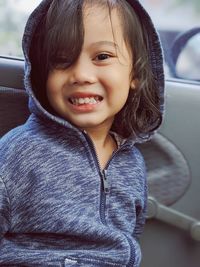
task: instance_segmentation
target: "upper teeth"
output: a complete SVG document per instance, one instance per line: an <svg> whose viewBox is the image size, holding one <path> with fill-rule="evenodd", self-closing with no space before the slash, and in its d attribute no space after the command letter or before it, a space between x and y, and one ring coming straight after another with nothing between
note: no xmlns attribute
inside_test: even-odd
<svg viewBox="0 0 200 267"><path fill-rule="evenodd" d="M79 98L73 98L75 97L70 98L71 102L76 105L81 104L95 104L99 101L99 97L97 96L93 97Z"/></svg>

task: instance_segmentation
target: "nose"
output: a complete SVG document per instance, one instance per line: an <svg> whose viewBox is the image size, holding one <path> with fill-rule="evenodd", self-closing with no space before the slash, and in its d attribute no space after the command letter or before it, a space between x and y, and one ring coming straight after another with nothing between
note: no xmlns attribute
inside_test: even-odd
<svg viewBox="0 0 200 267"><path fill-rule="evenodd" d="M70 74L70 84L75 85L94 84L97 80L97 79L95 71L95 67L92 62L92 60L88 57L80 56L78 59L70 68L71 73Z"/></svg>

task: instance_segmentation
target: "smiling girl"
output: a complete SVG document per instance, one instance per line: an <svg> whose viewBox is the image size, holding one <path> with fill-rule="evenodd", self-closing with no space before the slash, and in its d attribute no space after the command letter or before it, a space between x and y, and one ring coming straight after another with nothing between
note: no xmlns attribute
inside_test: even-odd
<svg viewBox="0 0 200 267"><path fill-rule="evenodd" d="M158 36L148 15L139 2L134 0L75 0L44 0L31 15L26 25L23 42L26 65L25 78L25 86L30 98L29 104L31 115L25 124L13 130L0 140L0 169L1 173L0 188L0 216L1 220L0 231L0 264L16 266L67 266L104 267L123 266L138 267L141 260L141 253L138 239L144 226L147 198L146 173L143 158L134 143L147 141L160 125L162 120L164 78L161 51Z"/></svg>

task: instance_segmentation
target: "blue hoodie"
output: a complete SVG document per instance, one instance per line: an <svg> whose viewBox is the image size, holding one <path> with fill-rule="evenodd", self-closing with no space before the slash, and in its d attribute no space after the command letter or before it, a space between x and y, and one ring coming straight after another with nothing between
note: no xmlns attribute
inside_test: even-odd
<svg viewBox="0 0 200 267"><path fill-rule="evenodd" d="M30 99L29 104L31 115L25 124L14 129L0 139L0 266L60 266L77 267L81 266L90 267L138 267L141 260L141 253L138 239L144 227L147 195L146 176L143 158L135 146L135 142L140 140L129 138L120 142L118 147L107 164L104 170L100 168L93 143L87 133L78 129L65 120L48 112L42 106L39 100L35 96L30 77L31 65L28 54L32 36L37 25L51 0L44 0L31 15L26 26L23 41L26 67L25 72L25 87ZM161 51L158 36L148 15L138 1L128 1L144 19L150 34L150 49L149 54L151 58L152 69L159 84L160 95L163 95L164 80Z"/></svg>

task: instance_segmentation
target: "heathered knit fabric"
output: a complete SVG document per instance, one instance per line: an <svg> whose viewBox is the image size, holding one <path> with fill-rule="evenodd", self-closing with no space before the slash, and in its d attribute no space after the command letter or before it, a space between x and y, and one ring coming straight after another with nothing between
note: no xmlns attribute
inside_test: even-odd
<svg viewBox="0 0 200 267"><path fill-rule="evenodd" d="M32 113L28 120L25 124L14 129L0 139L0 266L58 266L77 267L81 266L88 267L138 267L141 260L141 253L138 238L142 231L145 220L145 216L147 195L145 167L143 158L134 145L135 140L129 139L124 142L113 155L103 172L99 167L98 160L91 140L87 134L73 126L68 122L47 112L40 104L39 100L35 98L31 85L30 76L31 65L28 56L28 52L30 45L31 37L38 22L51 1L46 0L32 13L26 27L23 42L26 63L25 78L25 86L30 98L30 109ZM159 90L163 95L163 83L162 60L158 37L148 16L137 1L129 1L145 19L152 37L150 41L152 60L152 68L160 85Z"/></svg>

